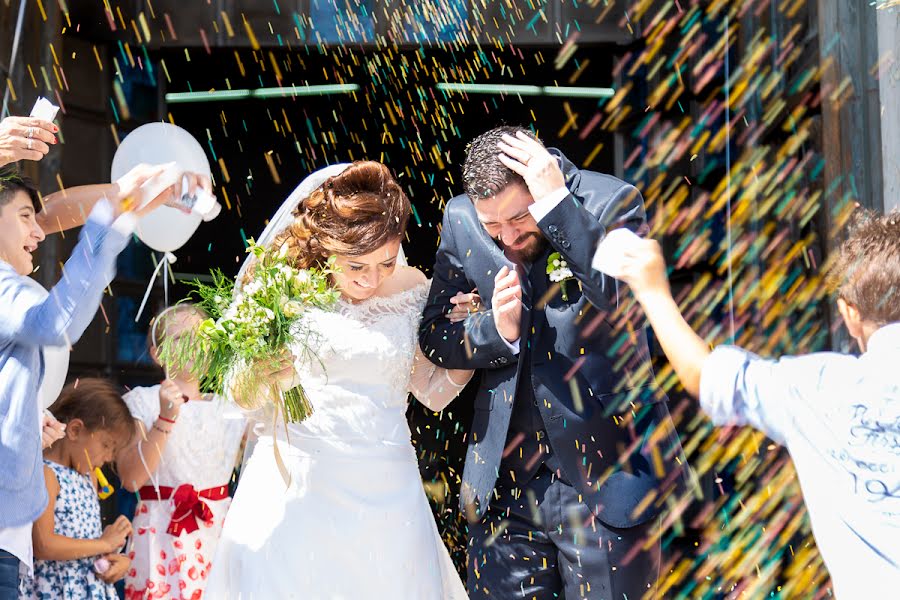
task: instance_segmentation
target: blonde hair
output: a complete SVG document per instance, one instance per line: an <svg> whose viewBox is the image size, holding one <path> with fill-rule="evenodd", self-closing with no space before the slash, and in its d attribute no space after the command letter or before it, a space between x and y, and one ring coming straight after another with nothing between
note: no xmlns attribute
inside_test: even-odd
<svg viewBox="0 0 900 600"><path fill-rule="evenodd" d="M193 314L197 316L201 319L205 319L209 317L208 313L200 306L192 303L183 302L164 309L151 319L148 334L148 348L158 348L165 341L168 324L174 317L186 314Z"/></svg>

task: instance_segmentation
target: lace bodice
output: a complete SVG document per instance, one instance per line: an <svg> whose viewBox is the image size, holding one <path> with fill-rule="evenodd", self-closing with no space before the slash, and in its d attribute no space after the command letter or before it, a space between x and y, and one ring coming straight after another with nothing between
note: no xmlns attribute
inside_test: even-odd
<svg viewBox="0 0 900 600"><path fill-rule="evenodd" d="M153 477L158 485L176 487L184 483L190 483L199 490L222 485L230 480L246 425L244 416L219 398L208 401L191 401L181 408L177 424L173 428L162 454L158 467ZM145 431L149 431L159 415L159 385L155 386L134 388L123 397L133 417L142 423Z"/></svg>
<svg viewBox="0 0 900 600"><path fill-rule="evenodd" d="M460 387L447 384L445 372L424 361L418 351L417 334L421 314L431 282L425 282L408 290L387 297L377 297L355 304L341 299L332 310L312 310L304 317L298 332L315 351L315 356L304 355L300 342L293 349L297 374L314 408L314 414L302 423L289 425L290 437L313 438L347 450L369 447L374 444L396 445L409 443L410 434L405 416L408 394L412 392L427 405L445 404L458 393ZM259 433L271 434L271 422ZM279 437L285 428L279 427Z"/></svg>

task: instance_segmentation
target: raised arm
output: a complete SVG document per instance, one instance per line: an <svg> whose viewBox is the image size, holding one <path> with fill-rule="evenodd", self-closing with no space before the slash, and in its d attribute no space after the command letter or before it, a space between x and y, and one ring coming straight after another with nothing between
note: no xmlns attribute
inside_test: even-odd
<svg viewBox="0 0 900 600"><path fill-rule="evenodd" d="M710 354L709 346L693 330L684 318L670 291L665 263L660 246L654 239L635 241L634 247L624 252L621 262L621 278L630 286L643 309L665 354L686 391L697 398L700 393L701 372Z"/></svg>
<svg viewBox="0 0 900 600"><path fill-rule="evenodd" d="M457 323L451 323L446 316L452 306L451 299L458 293L466 294L473 291L473 286L468 280L457 255L458 249L453 237L452 220L449 207L444 215L440 242L435 261L432 284L423 313L419 331L420 348L427 359L440 366L451 369L463 369L498 368L514 364L517 359L509 345L499 334L492 310L482 310Z"/></svg>
<svg viewBox="0 0 900 600"><path fill-rule="evenodd" d="M113 198L121 195L119 182L105 184L93 184L63 189L44 198L42 211L35 216L46 235L82 226L96 203L103 197ZM209 177L192 173L184 173L188 180L190 194L201 188L212 195L212 186ZM171 197L164 204L186 212L185 208L177 202L173 193L179 184L175 184L161 193ZM136 211L138 217L143 216L158 206L158 202L151 207L146 206Z"/></svg>
<svg viewBox="0 0 900 600"><path fill-rule="evenodd" d="M133 390L126 395L124 399L136 421L136 434L129 445L122 449L116 458L118 474L124 488L131 492L137 492L147 483L158 468L165 447L185 401L180 389L172 380L167 379L161 384L159 392L159 413L145 405L140 392ZM143 418L148 412L155 415L149 428Z"/></svg>
<svg viewBox="0 0 900 600"><path fill-rule="evenodd" d="M7 263L0 261L0 306L5 306L5 317L0 322L0 342L10 341L41 346L71 343L78 339L93 318L105 289L114 276L117 255L128 243L139 213L130 212L128 199L137 192L143 184L159 176L164 167L139 165L118 180L115 185L116 194L96 203L79 236L79 241L65 265L62 279L47 293L18 275ZM166 190L145 206L143 211L153 210L171 198L170 190Z"/></svg>
<svg viewBox="0 0 900 600"><path fill-rule="evenodd" d="M78 186L65 189L46 196L43 201L43 208L35 217L45 234L55 233L78 227L84 224L87 217L91 212L98 201L105 197L109 198L118 196L115 183Z"/></svg>
<svg viewBox="0 0 900 600"><path fill-rule="evenodd" d="M134 227L134 218L126 215L114 222L115 214L113 205L104 201L95 207L81 232L79 241L65 265L62 279L48 292L26 281L5 263L0 263L0 305L4 306L5 316L0 322L0 340L40 346L71 343L77 340L91 321L97 309L104 290L114 276L116 257L125 246Z"/></svg>
<svg viewBox="0 0 900 600"><path fill-rule="evenodd" d="M619 292L616 280L592 269L591 264L596 248L606 235L607 230L624 226L636 232L646 221L642 195L637 189L614 178L587 172L581 172L580 194L586 199L592 195L591 204L602 205L598 216L588 210L568 189L557 159L538 141L520 132L514 136L504 135L498 149L503 152L498 157L503 164L523 178L534 200L529 209L545 237L566 261L575 278L581 283L583 293L592 304L602 310L614 310Z"/></svg>
<svg viewBox="0 0 900 600"><path fill-rule="evenodd" d="M659 244L653 240L643 240L625 252L622 264L622 278L629 284L642 307L664 352L687 392L700 400L701 406L716 425L751 425L780 443L793 428L790 424L792 410L816 396L816 391L825 386L821 379L828 371L819 356L789 357L778 360L767 360L736 346L720 346L712 351L704 340L697 335L683 317L669 289L665 264Z"/></svg>
<svg viewBox="0 0 900 600"><path fill-rule="evenodd" d="M625 184L615 190L601 212L599 218L586 209L571 193L566 192L564 197L538 222L538 226L553 246L566 261L575 278L581 283L583 293L591 303L598 308L607 310L615 308L623 287L616 280L592 269L591 263L597 247L610 229L624 227L636 232L646 223L642 195L633 185Z"/></svg>

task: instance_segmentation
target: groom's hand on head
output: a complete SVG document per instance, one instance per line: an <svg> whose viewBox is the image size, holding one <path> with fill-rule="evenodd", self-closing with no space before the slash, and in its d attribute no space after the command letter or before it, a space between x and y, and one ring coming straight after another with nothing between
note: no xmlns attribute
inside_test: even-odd
<svg viewBox="0 0 900 600"><path fill-rule="evenodd" d="M495 284L491 304L496 327L501 336L509 343L513 343L521 338L522 292L518 274L515 270L510 270L507 266L503 266L495 276Z"/></svg>
<svg viewBox="0 0 900 600"><path fill-rule="evenodd" d="M498 145L500 152L498 156L500 162L523 178L534 200L538 201L559 189L565 187L565 178L555 157L553 157L541 143L522 132L517 132L516 136L504 135Z"/></svg>

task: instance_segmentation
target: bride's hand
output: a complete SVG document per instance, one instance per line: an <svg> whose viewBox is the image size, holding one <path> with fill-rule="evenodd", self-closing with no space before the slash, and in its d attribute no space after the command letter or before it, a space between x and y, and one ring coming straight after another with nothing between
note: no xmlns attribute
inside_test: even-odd
<svg viewBox="0 0 900 600"><path fill-rule="evenodd" d="M259 364L260 372L266 373L266 380L278 383L279 388L283 390L292 386L294 382L296 371L294 365L295 360L293 356L286 348L280 355L263 361Z"/></svg>
<svg viewBox="0 0 900 600"><path fill-rule="evenodd" d="M234 372L228 379L229 394L235 403L243 409L252 411L262 408L266 403L278 400L277 393L290 388L295 384L295 377L294 358L290 352L286 350L279 355L256 360L249 364L245 364Z"/></svg>
<svg viewBox="0 0 900 600"><path fill-rule="evenodd" d="M466 294L459 292L449 300L454 307L445 315L451 323L456 323L465 320L471 314L477 312L482 306L482 302L481 297L477 294L477 287L473 292Z"/></svg>

